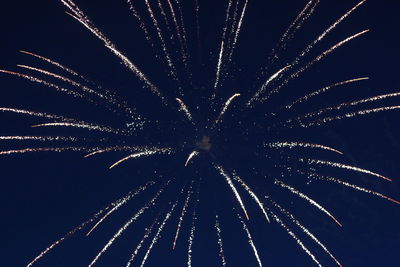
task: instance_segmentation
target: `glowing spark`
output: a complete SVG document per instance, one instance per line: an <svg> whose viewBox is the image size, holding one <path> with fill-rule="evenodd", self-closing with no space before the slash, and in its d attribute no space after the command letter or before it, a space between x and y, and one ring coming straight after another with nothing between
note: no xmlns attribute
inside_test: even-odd
<svg viewBox="0 0 400 267"><path fill-rule="evenodd" d="M327 181L333 182L337 184L341 185L366 193L379 197L400 205L400 201L394 199L382 194L372 190L353 184L346 182L334 177L324 176L314 173L309 173L309 177L311 177Z"/></svg>
<svg viewBox="0 0 400 267"><path fill-rule="evenodd" d="M155 182L151 181L149 182L147 182L144 186L138 187L140 188L133 192L133 191L130 192L124 197L118 201L114 203L113 204L113 208L106 213L103 217L99 219L97 223L87 232L86 236L88 236L112 213L117 210L122 206L125 204L134 197L136 196L147 189L149 187L155 184Z"/></svg>
<svg viewBox="0 0 400 267"><path fill-rule="evenodd" d="M24 153L33 152L62 152L66 151L85 152L90 152L99 148L74 147L42 147L40 148L27 148L15 150L12 150L0 151L0 155L22 154Z"/></svg>
<svg viewBox="0 0 400 267"><path fill-rule="evenodd" d="M121 132L120 130L114 129L110 127L92 124L84 123L82 122L76 123L60 122L57 122L53 123L46 123L34 125L30 126L34 128L39 127L67 127L80 128L85 129L111 133L119 135Z"/></svg>
<svg viewBox="0 0 400 267"><path fill-rule="evenodd" d="M215 168L220 174L220 175L224 177L227 183L231 189L240 205L248 221L249 219L249 217L246 209L241 197L232 181L232 180L230 177L222 167L214 163L213 165Z"/></svg>
<svg viewBox="0 0 400 267"><path fill-rule="evenodd" d="M235 93L237 94L232 95L225 103L222 109L222 110L217 118L214 123L214 127L221 121L224 115L228 109L233 100L237 97L241 95L239 93Z"/></svg>
<svg viewBox="0 0 400 267"><path fill-rule="evenodd" d="M192 216L192 226L191 226L189 239L188 246L188 258L187 263L188 267L192 267L192 249L194 238L195 233L196 229L196 225L195 224L197 219L195 210L194 209Z"/></svg>
<svg viewBox="0 0 400 267"><path fill-rule="evenodd" d="M84 95L78 93L68 89L62 87L57 85L35 77L19 73L5 70L0 69L0 73L1 72L9 74L26 79L30 81L45 85L46 86L51 88L55 88L58 91L63 92L78 98L85 98Z"/></svg>
<svg viewBox="0 0 400 267"><path fill-rule="evenodd" d="M239 182L242 186L248 193L251 197L257 204L263 213L267 221L270 222L269 216L264 208L264 206L258 197L250 187L240 178L237 174L233 173L233 179Z"/></svg>
<svg viewBox="0 0 400 267"><path fill-rule="evenodd" d="M189 121L193 123L191 124L194 124L193 118L188 108L184 102L179 98L176 98L176 100L179 104L180 105L180 109L179 110L184 112Z"/></svg>
<svg viewBox="0 0 400 267"><path fill-rule="evenodd" d="M232 59L233 52L236 46L238 39L242 26L245 15L249 0L246 0L244 5L242 11L238 24L234 37L232 44L231 52L229 56L229 61L233 60Z"/></svg>
<svg viewBox="0 0 400 267"><path fill-rule="evenodd" d="M250 232L247 226L243 220L239 213L236 213L242 225L242 227L246 234L248 239L248 242L252 248L254 255L257 261L259 266L261 267L263 266L257 250L257 249L253 240Z"/></svg>
<svg viewBox="0 0 400 267"><path fill-rule="evenodd" d="M193 158L199 155L199 152L195 150L191 152L187 159L185 163L185 167L187 167L187 166L191 160Z"/></svg>
<svg viewBox="0 0 400 267"><path fill-rule="evenodd" d="M278 93L282 87L288 83L290 81L296 78L305 71L316 63L320 61L340 47L352 40L368 32L369 32L368 28L367 30L362 31L351 36L341 41L334 45L330 48L326 50L311 61L284 80L280 85L269 92L262 100L263 101L264 101L268 100L271 96L272 95Z"/></svg>
<svg viewBox="0 0 400 267"><path fill-rule="evenodd" d="M223 243L221 233L220 223L219 222L218 215L216 215L215 223L215 227L217 235L217 240L219 247L219 255L221 259L223 267L226 267L226 261L223 247Z"/></svg>
<svg viewBox="0 0 400 267"><path fill-rule="evenodd" d="M321 94L326 92L332 88L351 83L359 81L367 80L370 78L368 77L364 77L360 78L352 79L336 83L322 88L309 94L298 99L289 104L284 107L288 109L292 108L293 105L301 103L306 101L313 97Z"/></svg>
<svg viewBox="0 0 400 267"><path fill-rule="evenodd" d="M181 227L183 220L187 210L190 198L192 193L191 188L188 191L186 199L182 209L181 214L179 219L175 236L173 243L173 249L175 249L176 245L176 244Z"/></svg>
<svg viewBox="0 0 400 267"><path fill-rule="evenodd" d="M78 73L71 69L67 67L66 67L59 63L55 61L50 59L31 52L20 50L19 52L32 56L49 63L59 68L68 73L78 77L86 82L91 83L85 77L78 74Z"/></svg>
<svg viewBox="0 0 400 267"><path fill-rule="evenodd" d="M163 100L165 100L161 93L156 86L149 81L145 74L140 71L138 67L131 62L124 54L117 50L115 46L100 30L95 27L92 23L86 16L77 6L73 1L69 0L60 0L69 10L76 15L70 15L83 25L99 39L104 43L105 47L109 49L112 53L120 59L122 63L134 73L141 81L145 83L145 85L149 87L151 91L157 95Z"/></svg>
<svg viewBox="0 0 400 267"><path fill-rule="evenodd" d="M120 199L117 199L119 200L113 202L105 208L100 210L89 219L81 224L53 243L48 247L44 250L27 265L27 267L31 267L34 264L40 259L44 256L50 251L59 245L64 241L75 234L77 232L81 230L87 226L89 224L93 222L102 214L106 211L113 207L122 201L124 197Z"/></svg>
<svg viewBox="0 0 400 267"><path fill-rule="evenodd" d="M86 158L90 157L94 155L107 152L120 151L131 151L129 152L138 151L152 149L154 149L155 148L136 146L113 146L115 147L102 148L104 149L97 150L84 156Z"/></svg>
<svg viewBox="0 0 400 267"><path fill-rule="evenodd" d="M107 243L99 252L88 266L88 267L92 267L98 260L108 249L114 242L118 237L120 237L123 232L134 222L148 209L152 206L154 206L158 198L164 190L164 187L162 187L148 203L141 208L119 229ZM166 185L168 185L170 181L171 180L169 180Z"/></svg>
<svg viewBox="0 0 400 267"><path fill-rule="evenodd" d="M126 265L126 267L130 267L134 259L143 245L143 244L148 237L149 237L153 230L153 229L157 222L158 216L153 222L149 228L144 230L146 230L146 231L143 237L137 246L133 253L132 253L130 258Z"/></svg>
<svg viewBox="0 0 400 267"><path fill-rule="evenodd" d="M157 242L160 237L161 233L163 230L167 222L171 216L178 202L177 200L172 206L170 210L167 213L159 228L152 241L142 261L141 266L142 267L143 267L152 249Z"/></svg>
<svg viewBox="0 0 400 267"><path fill-rule="evenodd" d="M340 151L330 147L318 144L307 143L301 142L274 142L272 143L266 143L265 146L272 148L283 148L288 147L286 148L292 149L296 147L313 148L318 148L320 149L332 151L339 154L343 155L344 154Z"/></svg>
<svg viewBox="0 0 400 267"><path fill-rule="evenodd" d="M54 136L0 136L0 140L24 140L43 141L62 141L75 142L80 141L85 139L79 139L75 137Z"/></svg>
<svg viewBox="0 0 400 267"><path fill-rule="evenodd" d="M218 85L220 77L221 65L222 65L224 50L226 34L228 23L230 10L232 5L232 0L229 0L228 5L226 12L225 26L224 26L222 34L220 49L218 61L217 66L216 75L216 79L214 85L214 89L216 89Z"/></svg>
<svg viewBox="0 0 400 267"><path fill-rule="evenodd" d="M256 100L258 101L260 96L265 90L270 83L278 77L285 71L289 69L291 66L292 65L287 65L279 70L270 77L262 86L247 103L246 105L249 106L251 106L252 102L256 101Z"/></svg>
<svg viewBox="0 0 400 267"><path fill-rule="evenodd" d="M283 228L285 229L287 233L291 236L302 249L305 253L307 253L316 264L320 267L322 267L322 266L316 258L311 252L296 235L285 225L282 221L274 212L270 211L271 215L272 213L272 218Z"/></svg>
<svg viewBox="0 0 400 267"><path fill-rule="evenodd" d="M352 112L347 113L343 115L340 115L332 117L327 117L308 123L300 123L300 126L306 128L314 125L318 125L332 121L336 120L340 120L346 118L351 118L357 116L363 115L367 115L372 113L376 113L385 111L389 111L393 110L400 109L400 105L396 106L389 106L377 108L363 110Z"/></svg>
<svg viewBox="0 0 400 267"><path fill-rule="evenodd" d="M285 215L297 226L307 235L325 251L339 266L343 266L341 264L334 256L318 238L313 234L305 227L304 227L302 223L296 219L296 217L289 212L283 208L278 204L267 196L264 197L269 200L270 200L271 203L277 208Z"/></svg>
<svg viewBox="0 0 400 267"><path fill-rule="evenodd" d="M342 224L328 211L322 206L314 200L309 197L296 189L278 180L275 180L275 184L287 189L294 194L305 200L317 208L328 216L332 219L340 226L342 226Z"/></svg>
<svg viewBox="0 0 400 267"><path fill-rule="evenodd" d="M132 154L118 161L109 167L110 170L123 162L127 160L132 159L138 158L145 157L157 154L169 154L173 151L170 149L156 149L154 150L146 150L141 152L135 153Z"/></svg>
<svg viewBox="0 0 400 267"><path fill-rule="evenodd" d="M327 161L312 159L304 159L302 158L298 160L301 162L306 162L310 164L324 165L327 166L333 167L350 170L358 172L367 174L381 178L388 181L392 181L392 180L384 176L365 169L360 168L344 164L336 162Z"/></svg>
<svg viewBox="0 0 400 267"><path fill-rule="evenodd" d="M171 77L172 75L175 81L179 80L178 79L175 67L173 63L170 55L167 49L165 41L162 35L162 32L160 28L157 20L153 12L148 0L145 0L146 5L151 19L152 19L153 24L156 29L157 34L161 44L162 49L164 53L167 63L171 70L170 73Z"/></svg>

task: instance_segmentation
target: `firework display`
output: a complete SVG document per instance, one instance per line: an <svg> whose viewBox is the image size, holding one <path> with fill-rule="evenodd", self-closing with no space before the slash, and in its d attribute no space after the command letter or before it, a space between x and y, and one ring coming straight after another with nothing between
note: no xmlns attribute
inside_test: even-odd
<svg viewBox="0 0 400 267"><path fill-rule="evenodd" d="M347 123L350 129L352 120L389 113L396 113L400 109L399 92L347 93L369 82L370 77L358 74L353 77L332 74L326 81L316 77L315 70L328 59L370 33L370 29L351 29L340 39L332 39L332 35L367 4L367 0L341 4L347 11L331 15L331 21L318 32L297 41L325 5L322 0L305 0L270 52L261 50L263 59L247 59L249 47L240 45L250 27L246 22L255 12L258 0L226 0L214 5L211 1L191 0L121 1L131 27L136 29L130 49L112 38L112 29L107 28L107 21L91 16L90 5L79 0L59 0L71 24L87 31L92 42L116 64L103 78L120 78L114 72L117 68L130 78L120 84L102 85L62 61L62 53L56 58L27 49L19 51L26 64L16 64L14 69L0 68L1 79L14 77L26 86L44 89L61 99L61 104L34 105L27 99L20 105L0 106L0 118L20 118L24 125L15 131L0 130L0 154L3 158L33 154L44 161L53 152L79 158L107 166L104 176L125 172L134 177L115 200L75 227L57 237L46 247L32 249L36 256L27 260L26 266L46 266L51 255L74 258L61 250L78 236L88 239L100 237L93 242L81 266L159 266L165 256L170 262L164 266L201 266L208 262L213 266L237 266L235 257L242 253L253 257L247 266L269 266L269 252L266 243L278 243L258 228L279 229L302 252L304 263L297 266L315 266L347 265L329 244L327 238L320 238L314 224L331 224L340 230L346 226L346 217L336 214L337 207L329 192L340 188L351 194L358 192L380 201L379 205L400 205L400 196L395 193L387 193L372 185L395 182L396 178L374 169L367 164L358 164L347 155L348 149L328 136L326 129L334 131L336 123ZM77 171L83 177L93 174L88 168ZM216 257L206 261L202 254ZM164 254L174 255L173 261ZM131 29L116 29L125 33ZM305 218L312 213L312 219Z"/></svg>

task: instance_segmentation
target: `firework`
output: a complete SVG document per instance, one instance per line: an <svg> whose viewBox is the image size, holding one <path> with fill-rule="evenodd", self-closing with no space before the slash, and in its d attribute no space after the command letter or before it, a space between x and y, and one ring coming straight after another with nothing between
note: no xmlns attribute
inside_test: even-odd
<svg viewBox="0 0 400 267"><path fill-rule="evenodd" d="M243 72L239 65L243 56L242 48L248 54L250 47L241 46L242 37L251 26L247 23L259 0L228 0L212 4L201 1L159 0L123 1L127 17L142 36L134 36L133 53L113 38L78 0L59 0L68 17L89 32L98 45L135 80L129 90L106 89L60 61L35 52L20 50L26 60L37 60L29 64L17 64L18 71L0 68L1 76L14 77L56 92L79 108L68 106L66 111L47 111L45 104L36 109L10 106L0 106L1 115L22 118L28 122L25 133L0 133L1 156L52 152L81 154L86 160L106 160L110 175L135 166L134 177L136 188L110 204L43 249L32 259L27 259L27 266L39 266L71 237L82 235L87 239L105 235L88 257L87 266L101 266L116 253L125 267L152 265L153 261L165 263L161 258L164 254L181 255L179 265L193 266L205 260L196 251L200 249L214 255L220 266L231 266L246 251L252 258L251 265L262 267L268 263L268 251L264 251L265 239L274 244L279 243L271 237L262 235L259 228L279 227L302 251L308 261L320 266L333 263L339 266L346 263L314 231L312 224L301 216L302 212L293 203L307 203L307 214L311 213L341 229L346 227L345 218L332 209L331 201L313 195L310 183L333 184L385 200L387 205L400 204L396 197L372 188L364 181L374 177L380 183L392 182L393 178L350 161L345 148L331 141L313 141L321 127L332 127L334 122L397 110L399 92L388 92L331 102L320 100L345 88L367 83L370 78L363 75L337 78L324 84L309 85L303 90L293 90L293 84L305 77L310 70L369 33L369 29L361 28L332 41L329 37L366 4L366 0L347 6L344 13L336 14L328 24L291 54L292 44L310 24L323 3L318 0L306 0L265 58L265 62L248 81L238 82ZM203 22L208 9L218 11L216 27ZM243 256L247 263L249 256Z"/></svg>

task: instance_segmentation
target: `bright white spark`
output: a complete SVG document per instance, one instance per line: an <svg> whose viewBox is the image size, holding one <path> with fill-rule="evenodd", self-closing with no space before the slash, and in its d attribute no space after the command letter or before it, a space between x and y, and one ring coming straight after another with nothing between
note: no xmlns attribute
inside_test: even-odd
<svg viewBox="0 0 400 267"><path fill-rule="evenodd" d="M275 180L275 184L287 189L294 194L305 200L317 208L328 216L332 219L340 226L342 226L342 224L328 211L322 206L314 200L309 197L296 189L286 184L281 181L277 180Z"/></svg>
<svg viewBox="0 0 400 267"><path fill-rule="evenodd" d="M242 186L248 193L251 197L257 204L263 213L267 221L270 222L269 216L268 215L265 209L263 204L258 197L250 187L235 173L233 173L233 179L239 182Z"/></svg>
<svg viewBox="0 0 400 267"><path fill-rule="evenodd" d="M215 223L215 227L217 234L217 240L219 247L219 255L221 259L223 267L226 267L226 261L223 247L223 243L222 239L220 223L219 222L218 215L216 215Z"/></svg>
<svg viewBox="0 0 400 267"><path fill-rule="evenodd" d="M374 176L390 181L392 181L392 180L384 176L365 169L360 168L344 164L336 162L326 161L314 159L306 159L300 158L299 161L302 162L306 162L310 164L323 165L333 167L350 170L367 174Z"/></svg>
<svg viewBox="0 0 400 267"><path fill-rule="evenodd" d="M246 209L241 197L232 181L232 180L230 177L222 167L214 163L213 165L220 174L220 175L224 177L227 183L231 189L240 205L247 219L248 221L249 219L249 217Z"/></svg>
<svg viewBox="0 0 400 267"><path fill-rule="evenodd" d="M168 154L172 153L172 150L170 149L165 148L161 149L147 150L140 152L134 153L116 162L109 167L110 170L123 162L127 160L132 159L138 158L145 157L157 154Z"/></svg>
<svg viewBox="0 0 400 267"><path fill-rule="evenodd" d="M320 149L332 151L339 154L343 155L344 154L340 151L330 147L318 144L307 143L303 142L275 142L271 143L267 143L263 144L267 147L274 148L287 148L292 149L296 147L313 148L318 148Z"/></svg>

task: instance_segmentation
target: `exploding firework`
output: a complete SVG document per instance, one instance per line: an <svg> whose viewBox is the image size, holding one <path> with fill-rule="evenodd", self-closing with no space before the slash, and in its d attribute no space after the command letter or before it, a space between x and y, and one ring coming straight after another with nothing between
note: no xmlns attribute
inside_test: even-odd
<svg viewBox="0 0 400 267"><path fill-rule="evenodd" d="M344 25L366 6L366 1L354 2L329 13L330 19L325 21L319 15L326 6L318 0L304 1L283 32L270 52L258 38L247 34L253 31L255 36L266 34L263 24L251 24L263 17L256 12L266 12L268 4L247 0L227 0L216 4L198 0L121 1L120 11L125 15L117 18L106 6L92 16L90 7L80 1L60 0L70 24L72 44L88 43L86 49L99 49L82 56L74 48L51 57L43 50L20 50L21 60L28 63L18 64L16 68L0 69L3 79L16 78L25 87L33 87L29 95L15 97L20 103L0 107L1 115L24 126L7 127L0 137L4 162L16 154L20 157L41 157L42 170L23 178L34 184L47 169L56 167L54 179L70 174L75 187L83 180L93 204L104 206L85 221L64 223L66 231L37 249L30 248L26 266L61 265L56 257L69 258L61 264L67 265L110 266L210 265L223 266L263 266L272 261L284 266L288 259L273 259L271 252L281 247L277 230L286 235L293 247L285 249L284 255L294 255L301 250L304 264L322 266L347 264L329 243L334 234L319 235L321 231L339 232L346 228L346 206L340 205L333 198L363 194L385 206L400 204L395 192L383 192L379 187L396 179L368 164L357 163L339 133L345 128L361 127L364 117L393 112L400 108L397 91L359 92L369 81L369 77L359 71L345 74L337 64L324 79L320 77L328 60L359 43L371 30L362 26L346 31ZM88 69L100 68L100 83L72 67L82 57L88 58ZM341 54L339 64L347 65L352 55ZM110 16L118 22L117 30L107 27ZM52 160L47 157L50 152L63 152ZM52 202L57 195L54 191L44 202ZM87 40L73 35L84 30ZM74 58L70 63L61 63L63 58ZM105 54L107 58L102 63L97 57ZM82 161L74 161L75 155L82 155ZM92 199L114 199L110 203ZM75 242L79 243L78 248L67 247ZM71 195L81 191L70 188ZM60 165L72 170L59 170ZM48 35L50 42L59 42ZM100 171L98 165L108 167Z"/></svg>

